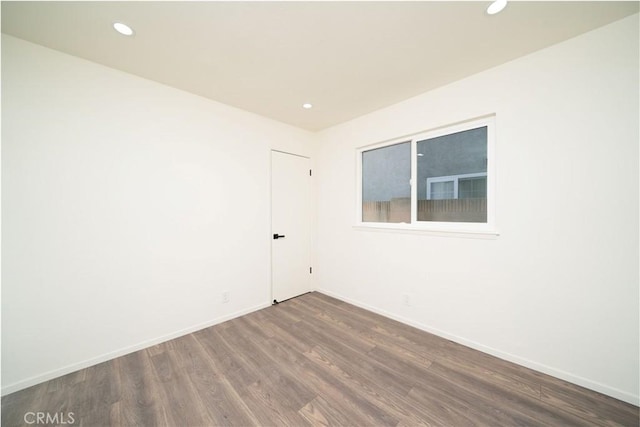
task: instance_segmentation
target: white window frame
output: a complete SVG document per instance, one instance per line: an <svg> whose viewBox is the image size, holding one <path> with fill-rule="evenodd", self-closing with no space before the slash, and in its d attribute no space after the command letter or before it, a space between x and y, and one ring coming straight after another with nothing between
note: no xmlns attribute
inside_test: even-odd
<svg viewBox="0 0 640 427"><path fill-rule="evenodd" d="M496 178L495 115L490 115L451 125L444 126L416 134L356 148L356 217L354 226L358 229L375 231L424 232L428 234L469 236L476 235L495 236L499 234L496 227ZM487 175L487 222L481 223L422 221L417 221L417 185L413 185L417 182L417 142L473 129L487 127L487 172L480 174L467 174L452 176L460 178ZM411 140L411 223L394 223L362 222L362 153L368 151L406 142ZM432 179L450 177L433 177ZM427 189L431 188L427 184Z"/></svg>
<svg viewBox="0 0 640 427"><path fill-rule="evenodd" d="M488 173L484 172L482 173L477 173L463 174L447 176L432 177L426 179L426 196L427 200L431 200L431 183L443 182L447 182L454 181L454 199L458 199L459 195L458 191L459 181L460 179L480 177L486 177Z"/></svg>

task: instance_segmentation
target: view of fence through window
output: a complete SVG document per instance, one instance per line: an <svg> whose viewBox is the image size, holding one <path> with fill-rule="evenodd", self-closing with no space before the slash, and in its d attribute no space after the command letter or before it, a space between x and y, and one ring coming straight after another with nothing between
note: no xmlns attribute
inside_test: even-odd
<svg viewBox="0 0 640 427"><path fill-rule="evenodd" d="M411 223L411 190L410 181L412 174L411 167L412 143L417 167L414 175L416 180L417 221L460 222L487 223L487 127L485 126L431 138L404 142L362 152L362 222Z"/></svg>
<svg viewBox="0 0 640 427"><path fill-rule="evenodd" d="M363 222L411 223L411 206L410 202L411 192L410 182L411 176L411 141L362 152L362 202Z"/></svg>

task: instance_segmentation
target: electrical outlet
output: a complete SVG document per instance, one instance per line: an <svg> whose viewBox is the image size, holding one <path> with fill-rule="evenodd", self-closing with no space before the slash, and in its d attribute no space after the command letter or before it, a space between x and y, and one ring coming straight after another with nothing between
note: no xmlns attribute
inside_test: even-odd
<svg viewBox="0 0 640 427"><path fill-rule="evenodd" d="M222 302L224 303L228 303L230 300L230 296L229 291L224 291L222 294Z"/></svg>
<svg viewBox="0 0 640 427"><path fill-rule="evenodd" d="M410 299L408 294L403 294L402 297L402 301L404 306L410 306Z"/></svg>

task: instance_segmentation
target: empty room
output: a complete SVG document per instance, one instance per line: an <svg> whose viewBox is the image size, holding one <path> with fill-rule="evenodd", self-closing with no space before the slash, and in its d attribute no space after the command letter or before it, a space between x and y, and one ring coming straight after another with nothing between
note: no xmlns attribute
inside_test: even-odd
<svg viewBox="0 0 640 427"><path fill-rule="evenodd" d="M640 83L639 1L498 1L230 2L133 1L113 2L3 1L1 12L1 411L2 426L58 425L99 426L495 426L640 425L640 393Z"/></svg>

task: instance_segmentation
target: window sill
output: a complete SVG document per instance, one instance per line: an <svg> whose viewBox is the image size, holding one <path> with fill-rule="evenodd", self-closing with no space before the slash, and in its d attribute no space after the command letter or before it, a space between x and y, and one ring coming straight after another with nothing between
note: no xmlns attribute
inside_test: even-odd
<svg viewBox="0 0 640 427"><path fill-rule="evenodd" d="M451 226L452 227L442 226L431 226L417 225L402 223L358 223L352 227L358 231L381 232L402 233L407 234L428 235L442 237L472 238L477 239L496 239L500 234L497 230L486 228L467 228Z"/></svg>

